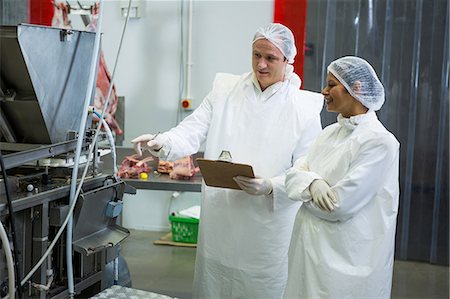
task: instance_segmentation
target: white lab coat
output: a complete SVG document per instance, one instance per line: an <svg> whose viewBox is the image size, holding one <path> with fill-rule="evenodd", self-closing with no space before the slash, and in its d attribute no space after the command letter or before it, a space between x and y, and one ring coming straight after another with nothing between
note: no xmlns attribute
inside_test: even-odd
<svg viewBox="0 0 450 299"><path fill-rule="evenodd" d="M289 276L284 298L390 298L394 254L396 222L398 207L399 188L398 184L399 144L395 137L382 126L375 113L370 112L346 120L339 114L338 122L327 127L319 136L306 156L297 161L292 169L287 172L286 186L290 197L304 202L296 217L289 253ZM313 180L321 178L328 182L337 195L339 207L329 213L318 209L312 202L308 186Z"/></svg>
<svg viewBox="0 0 450 299"><path fill-rule="evenodd" d="M216 160L224 149L231 152L233 162L251 164L256 175L270 179L273 185L273 196L253 196L242 191L202 186L201 212L193 294L194 298L281 298L287 280L287 254L295 216L301 203L289 200L284 186L285 172L299 156L304 155L314 139L321 131L320 114L323 104L323 97L319 94L306 91L301 91L288 80L274 84L261 93L253 84L253 73L248 73L241 76L226 74L217 74L212 90L197 109L176 127L158 137L164 139L166 144L163 149L166 159L171 160L197 152L204 141L206 141L205 158Z"/></svg>

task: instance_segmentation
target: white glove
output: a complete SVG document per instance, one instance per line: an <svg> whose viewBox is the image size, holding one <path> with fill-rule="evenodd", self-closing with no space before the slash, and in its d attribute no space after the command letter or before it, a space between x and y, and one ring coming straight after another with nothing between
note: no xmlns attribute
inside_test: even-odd
<svg viewBox="0 0 450 299"><path fill-rule="evenodd" d="M319 208L325 211L330 212L334 210L338 206L337 202L336 195L325 180L320 179L316 179L310 184L309 189L311 193L313 203Z"/></svg>
<svg viewBox="0 0 450 299"><path fill-rule="evenodd" d="M137 154L142 155L142 150L149 150L156 151L160 150L163 146L163 144L155 139L158 134L154 135L155 134L144 134L132 140L133 146Z"/></svg>
<svg viewBox="0 0 450 299"><path fill-rule="evenodd" d="M273 189L272 184L270 180L258 177L257 178L253 178L242 176L237 176L233 178L234 180L241 189L247 193L253 195L269 195L272 191Z"/></svg>

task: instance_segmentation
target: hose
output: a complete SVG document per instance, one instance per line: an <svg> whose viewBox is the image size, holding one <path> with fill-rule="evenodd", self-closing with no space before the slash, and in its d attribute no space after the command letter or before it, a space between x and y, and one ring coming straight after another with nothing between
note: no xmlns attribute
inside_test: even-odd
<svg viewBox="0 0 450 299"><path fill-rule="evenodd" d="M5 251L7 265L8 275L9 298L14 299L15 293L15 277L14 264L7 234L4 227L2 222L0 220L0 238L2 242L4 251Z"/></svg>
<svg viewBox="0 0 450 299"><path fill-rule="evenodd" d="M19 260L17 250L18 250L17 243L15 225L15 219L13 210L12 203L7 182L7 174L6 169L1 151L0 152L0 166L2 170L2 174L4 183L8 209L10 219L11 235L13 246L14 252L13 250L14 257L15 279L17 282L18 287L17 288L17 293L19 298L22 298L22 291L19 285L20 278L19 265Z"/></svg>
<svg viewBox="0 0 450 299"><path fill-rule="evenodd" d="M78 136L74 160L70 190L69 201L71 203L76 201L75 197L78 174L79 163L83 146L84 136L88 115L88 109L92 96L93 89L96 79L96 72L99 60L100 44L103 14L103 0L100 0L99 7L99 14L95 38L93 54L91 60L91 66L89 75L88 88L87 86L80 125L78 131ZM72 261L73 257L73 249L72 245L73 239L73 215L70 213L66 235L66 253L67 269L68 291L69 298L73 298L75 293L74 288L74 282L73 265ZM85 168L89 168L87 163Z"/></svg>
<svg viewBox="0 0 450 299"><path fill-rule="evenodd" d="M113 166L114 176L117 176L118 171L117 164L117 158L115 144L114 138L111 130L104 118L101 118L101 114L95 111L91 112L93 113L98 117L99 117L103 126L104 127L107 134L109 143L110 145L112 158L113 160Z"/></svg>

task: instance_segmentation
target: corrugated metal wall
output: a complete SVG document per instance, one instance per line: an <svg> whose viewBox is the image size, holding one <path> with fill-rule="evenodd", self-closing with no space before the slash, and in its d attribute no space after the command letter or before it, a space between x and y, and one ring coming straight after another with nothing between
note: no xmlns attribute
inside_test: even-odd
<svg viewBox="0 0 450 299"><path fill-rule="evenodd" d="M0 25L17 25L18 23L27 22L28 18L27 17L27 0L0 0Z"/></svg>
<svg viewBox="0 0 450 299"><path fill-rule="evenodd" d="M386 103L378 113L379 118L401 143L400 180L401 193L398 220L396 246L396 258L403 259L425 261L438 264L449 265L449 167L448 162L449 128L448 118L449 106L449 2L445 0L308 0L308 7L306 42L313 45L314 51L312 56L305 57L304 88L319 91L325 82L326 66L336 58L347 55L356 55L365 58L374 66L386 89ZM323 111L324 126L336 121L336 115Z"/></svg>

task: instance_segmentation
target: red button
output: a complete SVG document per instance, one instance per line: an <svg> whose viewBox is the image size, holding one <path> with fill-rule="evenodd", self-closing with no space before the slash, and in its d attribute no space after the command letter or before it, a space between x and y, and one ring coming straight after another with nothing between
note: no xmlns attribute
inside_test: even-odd
<svg viewBox="0 0 450 299"><path fill-rule="evenodd" d="M182 108L186 109L190 108L190 100L188 99L183 99L181 103Z"/></svg>

